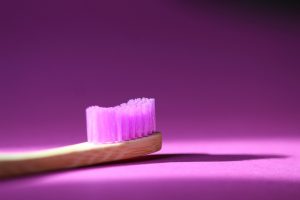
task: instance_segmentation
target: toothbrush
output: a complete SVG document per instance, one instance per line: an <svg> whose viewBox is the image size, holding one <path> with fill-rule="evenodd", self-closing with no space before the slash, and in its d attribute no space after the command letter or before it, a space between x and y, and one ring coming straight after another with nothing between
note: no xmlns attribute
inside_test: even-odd
<svg viewBox="0 0 300 200"><path fill-rule="evenodd" d="M97 106L91 106L86 109L87 135L87 142L61 147L31 152L17 153L0 153L0 178L4 178L14 176L54 170L65 169L98 164L127 159L141 156L161 150L162 140L161 133L156 131L155 112L155 100L151 98L140 98L134 99L115 107L105 108Z"/></svg>

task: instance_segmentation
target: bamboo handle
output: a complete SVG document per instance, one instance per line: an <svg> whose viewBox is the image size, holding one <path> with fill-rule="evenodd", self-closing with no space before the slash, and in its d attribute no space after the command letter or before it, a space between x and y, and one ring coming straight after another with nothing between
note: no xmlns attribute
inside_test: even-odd
<svg viewBox="0 0 300 200"><path fill-rule="evenodd" d="M12 153L0 154L0 178L39 172L78 167L126 159L133 158L155 152L161 149L162 141L161 133L157 132L149 136L133 140L110 144L93 144L88 142L57 148L25 153Z"/></svg>

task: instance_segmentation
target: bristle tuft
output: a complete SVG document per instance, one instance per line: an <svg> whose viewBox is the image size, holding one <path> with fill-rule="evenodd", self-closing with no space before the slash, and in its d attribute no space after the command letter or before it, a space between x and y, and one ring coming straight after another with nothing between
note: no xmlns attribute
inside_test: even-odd
<svg viewBox="0 0 300 200"><path fill-rule="evenodd" d="M136 98L129 101L118 106L114 107L105 108L97 106L91 106L86 109L87 129L87 134L88 142L97 143L111 143L125 141L134 139L150 135L156 130L155 113L155 99L151 98Z"/></svg>

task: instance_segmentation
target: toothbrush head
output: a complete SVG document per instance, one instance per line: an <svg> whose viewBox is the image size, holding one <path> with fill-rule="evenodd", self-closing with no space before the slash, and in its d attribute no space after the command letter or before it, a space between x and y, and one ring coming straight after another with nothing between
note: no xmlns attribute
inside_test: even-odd
<svg viewBox="0 0 300 200"><path fill-rule="evenodd" d="M110 143L121 142L135 139L143 137L150 135L156 131L155 112L155 99L151 98L140 98L136 99L129 100L129 101L118 106L105 108L104 107L94 106L88 107L86 110L87 130L87 134L88 142L95 143L95 144L102 143Z"/></svg>

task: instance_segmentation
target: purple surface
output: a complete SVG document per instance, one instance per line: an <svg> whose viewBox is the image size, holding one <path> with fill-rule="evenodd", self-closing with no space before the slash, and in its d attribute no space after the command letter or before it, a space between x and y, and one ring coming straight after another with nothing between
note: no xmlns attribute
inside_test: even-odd
<svg viewBox="0 0 300 200"><path fill-rule="evenodd" d="M100 165L84 168L13 179L1 183L0 194L8 199L51 199L65 198L76 199L119 199L123 198L134 199L164 199L168 198L175 199L218 199L222 198L229 199L287 199L300 199L299 189L300 183L300 152L299 147L300 141L282 139L280 140L220 140L165 142L162 151L157 154L147 156L137 160L104 165Z"/></svg>
<svg viewBox="0 0 300 200"><path fill-rule="evenodd" d="M154 97L157 102L157 126L164 133L165 145L163 153L189 153L225 155L220 157L199 156L189 155L177 158L167 162L158 162L136 165L98 167L26 178L1 183L0 193L9 198L38 197L51 192L55 197L86 198L126 196L137 199L136 190L150 199L155 197L186 198L190 196L211 199L226 197L230 199L261 198L283 199L287 196L299 200L299 192L295 189L299 184L299 177L294 170L299 170L298 162L300 126L300 91L299 82L300 72L299 3L288 1L233 1L223 2L169 1L51 1L31 1L9 1L0 3L0 149L14 149L25 150L50 147L86 141L85 108L91 105L114 106L131 98L142 97ZM237 154L255 154L259 157L263 154L279 155L279 158L246 159L225 161L232 153L235 160ZM234 144L243 147L232 149L230 141L240 141ZM262 151L255 152L254 146L263 146ZM214 144L218 140L225 148ZM122 176L112 179L114 173ZM118 188L121 192L116 194L114 188ZM195 162L185 161L196 158Z"/></svg>

